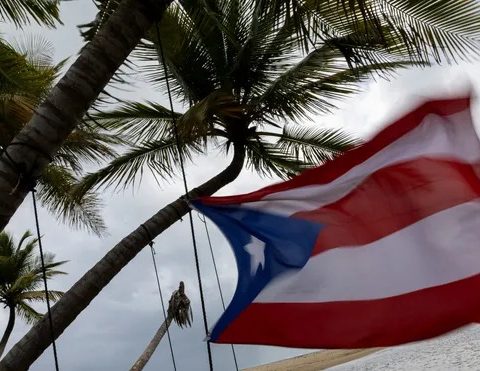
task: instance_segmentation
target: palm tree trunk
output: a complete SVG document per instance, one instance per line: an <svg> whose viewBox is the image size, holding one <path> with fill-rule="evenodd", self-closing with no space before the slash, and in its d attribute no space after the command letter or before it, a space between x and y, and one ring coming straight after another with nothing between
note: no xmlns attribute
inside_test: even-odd
<svg viewBox="0 0 480 371"><path fill-rule="evenodd" d="M14 145L8 146L6 151L1 153L0 160L0 231L4 229L10 219L48 163L66 138L72 131L102 90L142 37L155 21L159 20L164 10L173 0L123 0L116 12L108 20L92 41L82 51L79 57L38 108L30 121L13 140Z"/></svg>
<svg viewBox="0 0 480 371"><path fill-rule="evenodd" d="M144 351L137 360L129 371L139 371L143 370L143 369L150 359L154 352L158 346L161 340L167 331L172 321L172 316L168 315L166 320L162 324Z"/></svg>
<svg viewBox="0 0 480 371"><path fill-rule="evenodd" d="M10 307L9 305L9 317L6 329L0 342L0 358L2 356L9 338L13 330L15 322L15 306L11 305Z"/></svg>
<svg viewBox="0 0 480 371"><path fill-rule="evenodd" d="M51 312L56 339L89 304L122 268L129 262L153 239L186 214L190 209L185 199L193 199L200 196L210 195L237 178L243 166L245 154L243 146L235 144L233 160L226 169L185 196L178 199L162 209L122 240L114 247L65 293L62 297L52 308ZM42 353L52 343L47 319L45 315L9 352L0 363L0 371L22 371L27 369Z"/></svg>

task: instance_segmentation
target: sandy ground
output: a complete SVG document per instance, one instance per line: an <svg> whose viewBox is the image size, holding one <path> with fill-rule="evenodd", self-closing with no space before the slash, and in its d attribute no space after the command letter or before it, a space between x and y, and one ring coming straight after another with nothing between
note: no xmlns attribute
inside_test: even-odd
<svg viewBox="0 0 480 371"><path fill-rule="evenodd" d="M362 357L380 350L382 348L372 348L368 349L346 350L326 350L271 363L264 365L246 369L243 371L291 371L295 370L312 371L322 370Z"/></svg>

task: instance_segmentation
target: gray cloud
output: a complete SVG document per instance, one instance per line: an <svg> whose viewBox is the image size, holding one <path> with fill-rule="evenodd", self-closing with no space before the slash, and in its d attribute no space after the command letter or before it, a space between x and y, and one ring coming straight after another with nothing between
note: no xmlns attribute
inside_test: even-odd
<svg viewBox="0 0 480 371"><path fill-rule="evenodd" d="M128 369L149 341L163 319L149 250L145 248L111 283L76 320L57 341L61 369L75 371ZM110 236L101 240L80 231L68 229L42 210L41 221L45 249L56 253L58 259L70 261L65 267L69 274L50 283L51 288L66 290L119 240L160 208L183 193L181 183L173 181L159 187L151 176L147 175L138 190L121 193L104 192L105 209L104 214L109 228ZM412 100L413 95L428 95L459 90L463 76L472 75L473 67L460 67L405 71L393 82L379 81L365 84L365 92L342 103L341 110L332 115L316 118L315 125L342 126L362 136L368 136L383 123L403 110ZM194 308L194 324L192 328L181 330L172 325L171 334L179 370L207 370L207 361L198 290L188 220L177 223L158 238L155 245L162 287L166 302L180 280L184 280ZM93 19L95 12L89 1L63 2L62 13L65 26L53 31L32 27L33 32L40 32L54 43L58 60L77 53L80 46L77 24ZM221 305L203 226L195 215L195 220L205 292L207 300L208 321L211 326L222 312ZM233 294L237 274L233 256L224 238L211 223L210 230L227 303ZM237 346L240 367L247 367L308 352L303 350L255 346ZM195 186L211 177L228 163L219 153L213 153L207 158L201 158L187 168L189 184ZM238 180L224 189L218 194L237 194L254 190L273 181L261 179L245 170ZM34 228L31 200L27 199L10 223L7 229L18 236L26 229ZM167 342L165 338L146 369L172 369ZM222 370L233 369L230 346L213 345L215 366ZM49 370L53 368L52 350L48 349L31 370ZM9 343L9 347L24 335L28 328L19 320ZM6 311L0 311L0 329L6 325ZM159 99L159 92L149 91L147 97ZM133 94L132 99L141 99Z"/></svg>

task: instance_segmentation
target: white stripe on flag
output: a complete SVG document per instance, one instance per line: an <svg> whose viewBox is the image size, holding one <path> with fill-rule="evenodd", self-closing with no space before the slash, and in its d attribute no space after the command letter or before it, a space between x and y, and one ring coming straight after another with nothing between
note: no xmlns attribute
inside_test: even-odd
<svg viewBox="0 0 480 371"><path fill-rule="evenodd" d="M399 295L460 280L480 273L480 201L476 200L442 211L372 243L363 246L335 248L312 257L304 268L299 271L288 273L276 279L264 289L254 301L258 303L274 302L279 303L312 303L377 299Z"/></svg>
<svg viewBox="0 0 480 371"><path fill-rule="evenodd" d="M479 160L480 146L468 109L450 116L444 117L432 114L427 116L419 126L354 168L330 183L297 188L268 195L261 201L247 203L243 206L250 209L256 209L275 214L288 216L300 211L308 211L316 209L336 201L345 196L366 179L371 173L384 167L422 157L451 158L451 159L469 163Z"/></svg>

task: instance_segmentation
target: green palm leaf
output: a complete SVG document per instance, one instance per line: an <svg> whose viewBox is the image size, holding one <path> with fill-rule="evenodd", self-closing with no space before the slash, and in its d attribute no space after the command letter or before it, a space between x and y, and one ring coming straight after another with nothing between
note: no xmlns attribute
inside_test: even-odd
<svg viewBox="0 0 480 371"><path fill-rule="evenodd" d="M28 231L25 231L18 243L17 246L17 250L15 251L18 251L23 248L23 243L27 241L28 239L33 237L33 236L32 232L27 230ZM30 245L34 245L37 241L34 237L28 244L27 242L27 246ZM1 245L1 241L0 243Z"/></svg>
<svg viewBox="0 0 480 371"><path fill-rule="evenodd" d="M44 68L40 68L29 61L27 56L20 54L10 45L3 41L0 41L0 88L1 96L6 97L13 95L18 95L30 97L42 97L45 92L50 86L57 73L56 67Z"/></svg>
<svg viewBox="0 0 480 371"><path fill-rule="evenodd" d="M335 107L335 101L359 91L359 82L363 81L375 74L382 73L392 73L397 69L410 66L412 63L408 61L385 61L381 63L363 64L350 68L341 51L334 47L326 45L318 49L313 50L309 55L285 71L259 96L255 100L255 104L258 108L258 115L275 118L288 118L292 120L301 120L308 119L315 114L329 112Z"/></svg>
<svg viewBox="0 0 480 371"><path fill-rule="evenodd" d="M342 131L337 129L320 129L312 127L297 126L292 125L284 127L283 134L257 132L260 137L277 139L273 146L281 153L311 166L318 166L347 151L358 145L358 141Z"/></svg>
<svg viewBox="0 0 480 371"><path fill-rule="evenodd" d="M15 245L13 240L13 236L7 233L0 233L0 256L9 256L13 254L15 250ZM22 240L23 240L26 233L31 234L31 232L27 232L22 236Z"/></svg>
<svg viewBox="0 0 480 371"><path fill-rule="evenodd" d="M478 44L480 40L480 31L476 26L480 21L480 4L474 0L461 1L457 0L438 0L427 2L416 0L365 0L343 1L339 3L335 1L327 1L305 0L304 6L317 14L318 18L333 35L340 36L357 27L359 23L368 23L370 28L375 28L381 35L386 35L385 28L390 29L389 36L395 36L397 44L402 44L405 51L412 56L420 56L424 59L434 56L438 62L443 58L457 58L468 59L472 55L478 55Z"/></svg>
<svg viewBox="0 0 480 371"><path fill-rule="evenodd" d="M42 318L43 316L42 314L38 312L32 307L28 304L24 302L19 302L16 307L16 311L18 315L22 318L25 323L29 324L33 324Z"/></svg>
<svg viewBox="0 0 480 371"><path fill-rule="evenodd" d="M98 235L103 235L106 229L105 225L100 215L101 202L95 194L91 192L87 192L82 199L75 198L72 192L77 180L66 168L54 164L50 164L43 173L38 182L38 194L40 203L51 212L56 215L70 225L77 228L85 227L90 231Z"/></svg>
<svg viewBox="0 0 480 371"><path fill-rule="evenodd" d="M477 26L480 22L480 4L474 0L457 1L453 0L438 0L427 3L419 1L391 0L382 2L384 16L389 25L398 31L405 40L413 40L424 55L433 55L437 61L441 61L442 57L451 58L458 56L467 60L473 55L479 55L480 31Z"/></svg>
<svg viewBox="0 0 480 371"><path fill-rule="evenodd" d="M0 3L0 19L3 21L8 21L12 22L17 26L23 26L29 24L31 20L35 21L36 23L52 27L57 23L61 23L59 17L59 0L2 0Z"/></svg>
<svg viewBox="0 0 480 371"><path fill-rule="evenodd" d="M166 62L170 76L170 87L174 96L180 97L186 101L197 101L204 98L220 84L214 77L216 69L199 35L196 31L195 24L188 16L184 9L179 6L171 6L164 14L159 25L162 45ZM148 81L166 91L164 70L158 66L161 59L156 31L154 28L144 42L139 44L132 54L142 65L142 73Z"/></svg>
<svg viewBox="0 0 480 371"><path fill-rule="evenodd" d="M305 164L301 161L292 156L287 155L273 144L271 143L259 141L256 137L247 142L245 146L247 158L247 166L262 176L266 176L270 177L274 175L282 179L287 179L297 174L302 170L305 169Z"/></svg>
<svg viewBox="0 0 480 371"><path fill-rule="evenodd" d="M41 291L29 291L23 292L19 295L19 299L23 301L36 302L34 301L41 302L45 302L46 300L45 292L43 290ZM48 296L49 300L54 302L59 300L62 296L63 294L64 293L60 291L50 290L48 292Z"/></svg>
<svg viewBox="0 0 480 371"><path fill-rule="evenodd" d="M88 123L97 123L106 129L114 131L130 142L135 143L147 142L160 139L171 134L173 128L171 111L161 105L151 102L142 103L132 102L124 102L117 108L111 111L99 112L91 115L86 121ZM174 116L178 118L180 114L174 112Z"/></svg>
<svg viewBox="0 0 480 371"><path fill-rule="evenodd" d="M115 157L118 153L112 148L125 143L120 136L107 132L102 132L98 130L85 127L79 127L71 133L60 148L55 157L53 163L66 168L72 169L75 173L79 174L86 163L99 165L104 161Z"/></svg>
<svg viewBox="0 0 480 371"><path fill-rule="evenodd" d="M95 187L115 185L115 189L122 188L135 184L142 179L144 167L148 168L155 177L159 176L163 179L167 179L175 175L179 162L177 145L176 140L172 137L165 139L146 143L132 147L122 155L110 162L110 164L96 172L86 175L76 187L75 192L78 197L83 197L84 194ZM183 159L190 160L193 153L199 153L203 148L197 143L194 142L181 145Z"/></svg>
<svg viewBox="0 0 480 371"><path fill-rule="evenodd" d="M31 264L25 267L25 269L34 273L35 274L40 275L43 271L44 266L45 267L47 276L60 275L67 274L62 271L58 271L56 268L68 262L66 261L54 261L55 255L48 252L44 252L43 257L44 262L43 266L41 260L40 256L35 256L32 260ZM36 240L35 243L36 245Z"/></svg>
<svg viewBox="0 0 480 371"><path fill-rule="evenodd" d="M226 54L229 46L235 45L239 47L236 43L235 37L242 31L242 27L233 26L228 24L224 21L223 12L228 2L222 2L206 1L202 7L198 7L198 1L194 0L182 0L181 4L181 8L189 20L188 25L189 32L195 35L198 40L198 44L204 47L217 76L225 76L230 64L226 62L228 58ZM239 16L235 20L240 21ZM223 42L216 42L223 39ZM182 27L186 31L187 27ZM172 11L175 6L173 4Z"/></svg>
<svg viewBox="0 0 480 371"><path fill-rule="evenodd" d="M59 67L55 67L52 57L54 54L54 46L46 38L41 35L32 34L34 35L23 35L13 40L11 44L12 48L19 54L25 57L27 62L37 69L50 69L55 68L58 73Z"/></svg>

